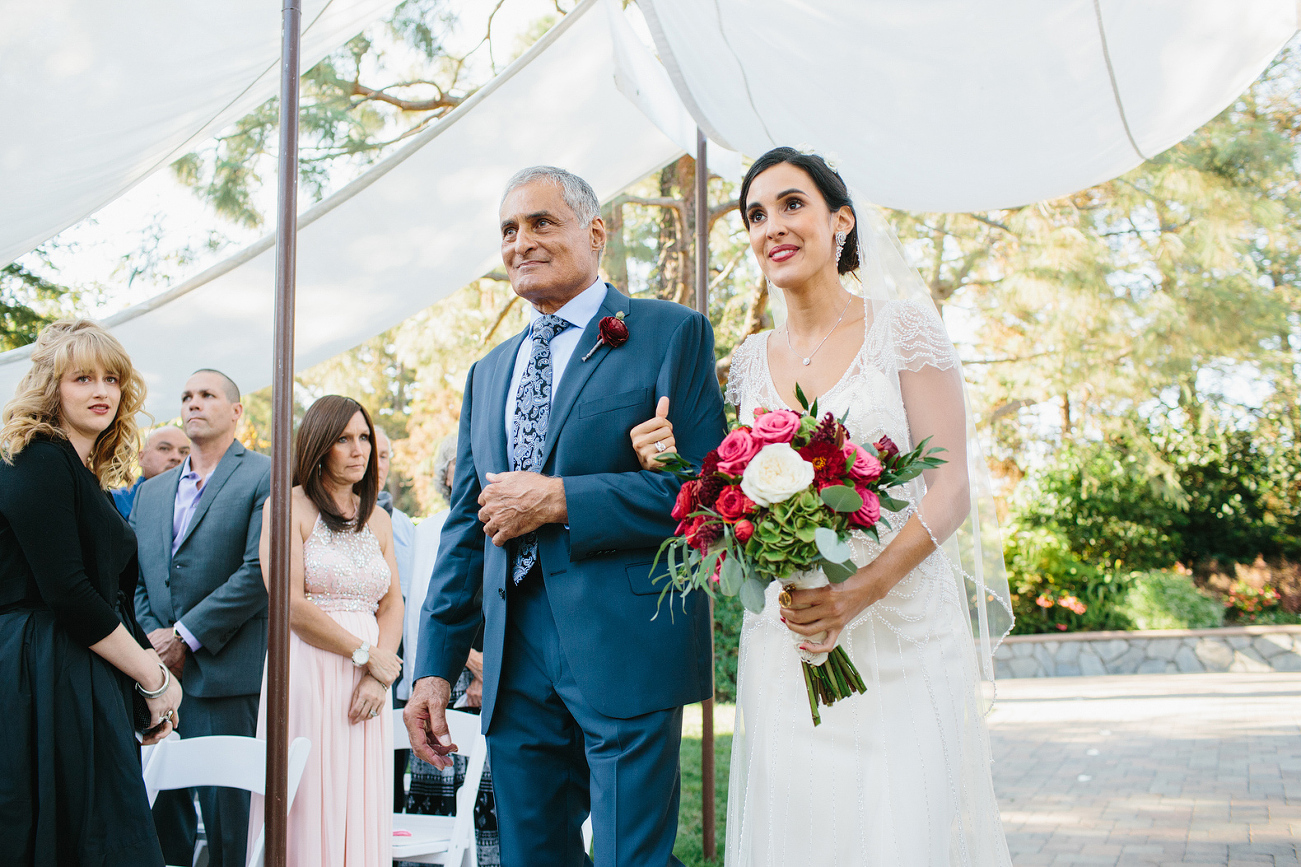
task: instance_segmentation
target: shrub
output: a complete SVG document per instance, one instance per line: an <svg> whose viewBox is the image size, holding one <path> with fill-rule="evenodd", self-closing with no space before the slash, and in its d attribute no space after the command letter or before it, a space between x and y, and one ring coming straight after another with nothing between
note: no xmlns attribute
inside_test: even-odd
<svg viewBox="0 0 1301 867"><path fill-rule="evenodd" d="M1189 577L1165 571L1133 573L1125 602L1128 616L1136 629L1188 629L1211 628L1222 625L1224 614L1223 606L1218 599L1197 588Z"/></svg>
<svg viewBox="0 0 1301 867"><path fill-rule="evenodd" d="M1033 528L1011 528L1006 538L1005 552L1016 623L1013 632L1019 634L1128 629L1132 626L1123 603L1128 590L1128 574L1105 572L1082 561L1071 551L1067 539L1054 528L1040 526Z"/></svg>

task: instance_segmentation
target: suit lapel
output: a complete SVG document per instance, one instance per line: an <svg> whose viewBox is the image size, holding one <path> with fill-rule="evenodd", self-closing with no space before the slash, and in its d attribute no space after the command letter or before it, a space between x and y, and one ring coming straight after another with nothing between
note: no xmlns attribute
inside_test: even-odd
<svg viewBox="0 0 1301 867"><path fill-rule="evenodd" d="M606 284L606 296L597 313L587 325L556 389L543 448L542 466L546 466L554 447L560 431L578 396L592 375L611 350L603 344L598 347L600 319L622 312L627 315L629 308L629 298L618 292L613 286ZM582 359L594 347L598 346L586 361Z"/></svg>
<svg viewBox="0 0 1301 867"><path fill-rule="evenodd" d="M158 560L165 564L164 577L171 574L174 516L176 495L178 491L181 471L179 467L168 471L167 485L158 495L157 514L151 519L152 527L151 534L157 545L156 549ZM155 599L151 588L150 603L164 622L172 622L176 619L169 585L165 584L160 590L161 598Z"/></svg>
<svg viewBox="0 0 1301 867"><path fill-rule="evenodd" d="M509 340L505 349L498 357L496 369L490 379L492 384L487 419L493 433L491 441L499 445L494 456L496 463L488 472L506 472L512 469L505 414L514 368L520 345L530 332L530 328L526 327L524 331Z"/></svg>
<svg viewBox="0 0 1301 867"><path fill-rule="evenodd" d="M228 449L205 484L195 511L183 533L180 545L176 546L178 551L190 537L224 484L233 472L246 449L236 440Z"/></svg>

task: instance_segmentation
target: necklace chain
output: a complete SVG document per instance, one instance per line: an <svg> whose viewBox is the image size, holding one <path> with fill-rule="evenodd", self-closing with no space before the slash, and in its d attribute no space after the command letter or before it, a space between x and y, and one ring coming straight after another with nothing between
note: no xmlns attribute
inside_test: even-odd
<svg viewBox="0 0 1301 867"><path fill-rule="evenodd" d="M811 360L834 332L843 319L855 297L851 295L845 306L833 327L814 349L807 358L793 349L793 345L791 344L789 323L787 323L785 328L788 347L793 354L800 358L804 366L808 366L811 362Z"/></svg>

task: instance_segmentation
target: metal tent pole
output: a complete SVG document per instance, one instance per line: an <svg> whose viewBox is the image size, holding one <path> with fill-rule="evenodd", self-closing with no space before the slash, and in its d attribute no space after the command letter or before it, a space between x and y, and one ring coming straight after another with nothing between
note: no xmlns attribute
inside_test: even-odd
<svg viewBox="0 0 1301 867"><path fill-rule="evenodd" d="M709 211L707 191L708 172L706 136L698 129L695 179L696 231L696 309L708 318L709 312ZM702 743L701 747L702 809L701 816L704 858L712 860L716 857L715 774L715 748L713 718L714 702L712 697L702 702ZM710 599L711 661L713 656L713 605Z"/></svg>
<svg viewBox="0 0 1301 867"><path fill-rule="evenodd" d="M270 545L267 724L267 766L265 812L265 863L271 867L285 867L287 853L288 769L288 687L291 453L295 303L299 88L301 0L283 0L282 80L279 119L280 127L279 146L273 378L273 408Z"/></svg>

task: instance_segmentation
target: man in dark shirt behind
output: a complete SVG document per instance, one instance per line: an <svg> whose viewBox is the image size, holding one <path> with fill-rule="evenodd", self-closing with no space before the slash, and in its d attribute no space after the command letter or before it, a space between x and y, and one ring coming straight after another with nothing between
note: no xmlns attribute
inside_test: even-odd
<svg viewBox="0 0 1301 867"><path fill-rule="evenodd" d="M191 446L189 439L181 428L169 424L157 428L150 433L143 448L137 457L142 474L130 487L116 489L111 492L115 506L124 519L129 519L136 494L144 481L180 465L189 454Z"/></svg>

